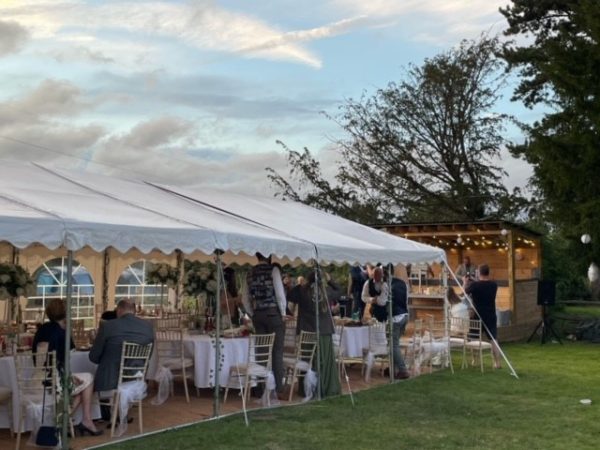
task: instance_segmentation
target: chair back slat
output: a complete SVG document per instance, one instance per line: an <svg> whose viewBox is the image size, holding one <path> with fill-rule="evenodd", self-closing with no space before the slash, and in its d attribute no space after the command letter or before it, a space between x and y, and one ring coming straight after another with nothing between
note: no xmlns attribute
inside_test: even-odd
<svg viewBox="0 0 600 450"><path fill-rule="evenodd" d="M275 333L261 335L261 334L250 335L249 340L249 345L248 362L262 365L266 367L270 370L272 366L272 350L275 338Z"/></svg>
<svg viewBox="0 0 600 450"><path fill-rule="evenodd" d="M21 353L14 356L18 387L22 400L24 397L35 398L39 397L40 403L44 389L47 389L47 395L55 396L58 377L58 373L56 363L56 352L39 351L35 354L29 353Z"/></svg>
<svg viewBox="0 0 600 450"><path fill-rule="evenodd" d="M162 330L157 330L155 334L155 345L159 361L166 358L171 359L184 357L183 338L183 334L181 329L164 329Z"/></svg>
<svg viewBox="0 0 600 450"><path fill-rule="evenodd" d="M182 328L182 315L178 314L178 315L169 316L165 318L161 318L155 319L155 326L157 330L180 329Z"/></svg>
<svg viewBox="0 0 600 450"><path fill-rule="evenodd" d="M332 336L332 341L336 358L340 358L343 357L343 348L342 344L343 340L344 332L345 329L343 324L339 325L336 325L334 329L334 333Z"/></svg>
<svg viewBox="0 0 600 450"><path fill-rule="evenodd" d="M307 362L310 366L312 363L316 349L317 343L317 333L304 331L301 331L297 347L297 353L296 357L297 361L302 361Z"/></svg>
<svg viewBox="0 0 600 450"><path fill-rule="evenodd" d="M369 326L369 346L371 349L388 345L387 328L385 323L376 323Z"/></svg>
<svg viewBox="0 0 600 450"><path fill-rule="evenodd" d="M469 322L470 322L468 318L458 317L450 317L450 336L464 339L466 338L469 330Z"/></svg>
<svg viewBox="0 0 600 450"><path fill-rule="evenodd" d="M125 382L140 379L144 380L145 378L149 360L153 345L152 343L144 345L128 342L123 342L122 349L120 368L119 380L118 384L119 386Z"/></svg>
<svg viewBox="0 0 600 450"><path fill-rule="evenodd" d="M482 326L481 321L476 319L471 319L473 320L469 320L469 326L467 332L467 337L469 341L481 341L482 337Z"/></svg>
<svg viewBox="0 0 600 450"><path fill-rule="evenodd" d="M285 322L285 327L284 348L286 353L292 353L295 351L297 342L297 336L296 332L297 324L297 319L292 319Z"/></svg>

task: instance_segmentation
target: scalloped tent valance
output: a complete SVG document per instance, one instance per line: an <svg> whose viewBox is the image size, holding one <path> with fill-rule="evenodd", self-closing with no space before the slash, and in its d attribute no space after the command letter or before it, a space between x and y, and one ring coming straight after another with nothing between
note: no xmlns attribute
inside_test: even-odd
<svg viewBox="0 0 600 450"><path fill-rule="evenodd" d="M220 192L159 185L84 172L60 170L32 163L3 161L3 175L0 179L0 239L20 248L39 243L51 249L63 246L70 250L78 250L87 246L97 251L112 247L123 253L134 248L146 253L156 249L167 254L177 249L187 254L199 252L209 255L218 249L234 260L237 255L272 254L282 261L298 260L305 262L315 259L324 264L380 262L386 263L437 262L445 260L444 250L391 235L315 209L299 203Z"/></svg>

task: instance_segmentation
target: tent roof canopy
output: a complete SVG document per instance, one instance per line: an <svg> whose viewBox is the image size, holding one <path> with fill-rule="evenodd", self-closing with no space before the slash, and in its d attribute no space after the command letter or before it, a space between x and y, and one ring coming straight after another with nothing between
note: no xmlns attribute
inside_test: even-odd
<svg viewBox="0 0 600 450"><path fill-rule="evenodd" d="M0 239L20 248L39 243L51 249L62 246L75 251L87 246L97 251L112 247L123 253L134 247L146 254L155 249L167 254L177 249L187 254L198 252L209 255L219 248L232 258L240 254L252 255L257 252L272 254L281 261L298 259L304 262L316 259L323 263L363 263L367 262L400 263L428 261L443 261L445 257L443 250L397 237L323 212L299 203L205 190L158 185L88 173L54 169L36 164L3 161L4 175L0 179Z"/></svg>

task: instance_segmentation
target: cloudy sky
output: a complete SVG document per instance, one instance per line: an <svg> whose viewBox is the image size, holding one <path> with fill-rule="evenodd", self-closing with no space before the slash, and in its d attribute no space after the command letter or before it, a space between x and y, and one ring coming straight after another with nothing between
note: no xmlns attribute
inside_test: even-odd
<svg viewBox="0 0 600 450"><path fill-rule="evenodd" d="M32 161L177 184L203 184L261 194L271 193L264 171L266 165L285 171L285 157L277 139L296 149L307 146L332 168L335 157L331 142L341 134L339 128L321 114L322 110L333 114L344 99L358 97L400 78L404 67L456 45L462 38L475 38L483 31L498 33L506 25L498 10L508 0L190 0L186 1L32 0L1 0L0 9L0 157ZM525 185L529 168L505 157L503 164L511 173L509 185ZM505 111L528 115L507 100L501 104Z"/></svg>

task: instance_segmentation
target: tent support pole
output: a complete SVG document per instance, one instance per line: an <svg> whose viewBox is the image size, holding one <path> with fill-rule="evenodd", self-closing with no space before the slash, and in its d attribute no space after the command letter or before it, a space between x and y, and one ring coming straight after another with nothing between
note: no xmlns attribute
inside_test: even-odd
<svg viewBox="0 0 600 450"><path fill-rule="evenodd" d="M102 278L102 312L108 310L109 298L109 274L110 256L110 252L109 248L106 248L103 253ZM97 305L94 305L95 310Z"/></svg>
<svg viewBox="0 0 600 450"><path fill-rule="evenodd" d="M215 253L215 257L217 280L217 285L215 303L215 311L214 315L215 323L215 373L214 390L213 413L213 417L219 417L220 413L220 400L219 396L220 384L220 343L221 322L220 299L220 295L222 287L221 281L223 276L222 271L220 252L218 249Z"/></svg>
<svg viewBox="0 0 600 450"><path fill-rule="evenodd" d="M394 350L393 352L394 345L400 345L394 342L393 323L393 311L392 307L393 295L392 288L393 268L392 264L388 264L388 296L387 300L388 312L388 322L387 320L389 335L389 373L390 383L394 382L394 374L395 370L394 359Z"/></svg>
<svg viewBox="0 0 600 450"><path fill-rule="evenodd" d="M62 382L63 384L63 407L61 425L61 445L64 450L69 449L69 439L68 435L70 406L70 379L71 375L70 364L71 335L72 299L72 294L73 288L72 283L73 261L73 252L69 249L67 255L66 306L65 344L64 369Z"/></svg>
<svg viewBox="0 0 600 450"><path fill-rule="evenodd" d="M443 262L441 263L443 292L444 312L443 316L444 324L444 337L447 341L449 339L450 331L450 307L448 299L448 276L447 265ZM453 372L453 366L450 360L451 356L452 357L449 344L448 343L447 356L447 364L451 366Z"/></svg>
<svg viewBox="0 0 600 450"><path fill-rule="evenodd" d="M317 399L321 400L322 396L321 387L321 366L320 333L320 322L319 318L320 312L320 285L321 281L319 264L317 260L315 260L314 271L315 269L315 283L314 287L315 307L316 336L316 357L317 379Z"/></svg>

